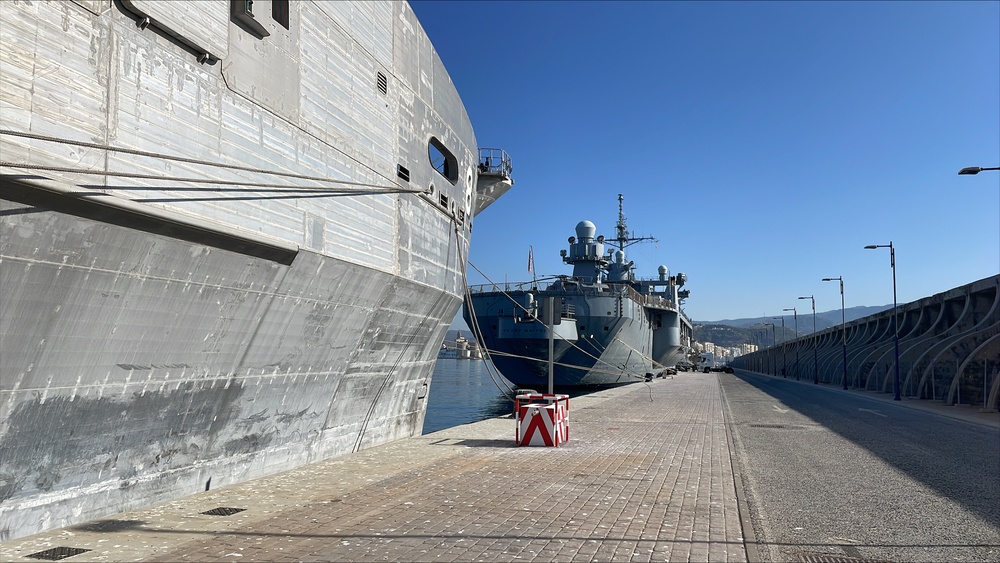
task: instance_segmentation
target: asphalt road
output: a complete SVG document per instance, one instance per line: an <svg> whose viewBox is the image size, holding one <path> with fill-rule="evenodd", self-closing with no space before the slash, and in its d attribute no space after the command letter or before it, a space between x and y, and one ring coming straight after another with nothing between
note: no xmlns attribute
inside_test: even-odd
<svg viewBox="0 0 1000 563"><path fill-rule="evenodd" d="M763 561L852 561L856 559L901 562L1000 561L1000 429L962 421L822 385L739 372L719 375L726 403L726 417L734 442L733 462L756 538L756 557Z"/></svg>

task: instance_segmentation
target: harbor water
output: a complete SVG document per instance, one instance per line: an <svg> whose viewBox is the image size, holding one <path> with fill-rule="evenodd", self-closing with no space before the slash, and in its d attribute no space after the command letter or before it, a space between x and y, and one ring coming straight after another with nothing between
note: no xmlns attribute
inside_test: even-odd
<svg viewBox="0 0 1000 563"><path fill-rule="evenodd" d="M495 384L482 360L439 358L436 364L429 392L427 410L423 430L424 434L460 425L505 415L513 412L513 404ZM514 386L503 380L500 385L506 385L505 389Z"/></svg>

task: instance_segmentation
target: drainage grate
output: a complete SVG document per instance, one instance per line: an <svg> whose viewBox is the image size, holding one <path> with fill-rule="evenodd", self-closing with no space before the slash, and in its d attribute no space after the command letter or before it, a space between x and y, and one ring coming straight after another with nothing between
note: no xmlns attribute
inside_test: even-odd
<svg viewBox="0 0 1000 563"><path fill-rule="evenodd" d="M750 427L759 428L763 428L784 429L788 427L786 425L778 424L750 424Z"/></svg>
<svg viewBox="0 0 1000 563"><path fill-rule="evenodd" d="M241 508L219 507L200 513L207 515L226 516L238 513L243 511L247 509Z"/></svg>
<svg viewBox="0 0 1000 563"><path fill-rule="evenodd" d="M88 522L80 525L75 526L69 529L75 530L94 532L120 532L134 529L138 529L146 523L144 520L123 520L110 519L106 520L100 520Z"/></svg>
<svg viewBox="0 0 1000 563"><path fill-rule="evenodd" d="M799 563L891 563L883 560L874 560L829 553L803 553L799 555Z"/></svg>
<svg viewBox="0 0 1000 563"><path fill-rule="evenodd" d="M56 561L77 555L91 550L87 549L64 547L57 547L28 555L25 557L36 559Z"/></svg>

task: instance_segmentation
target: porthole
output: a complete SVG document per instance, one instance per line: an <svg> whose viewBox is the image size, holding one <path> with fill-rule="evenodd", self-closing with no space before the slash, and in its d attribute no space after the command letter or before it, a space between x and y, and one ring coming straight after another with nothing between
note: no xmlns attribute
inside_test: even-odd
<svg viewBox="0 0 1000 563"><path fill-rule="evenodd" d="M428 149L429 159L434 169L453 184L457 182L458 165L456 157L436 138L432 137L429 142Z"/></svg>

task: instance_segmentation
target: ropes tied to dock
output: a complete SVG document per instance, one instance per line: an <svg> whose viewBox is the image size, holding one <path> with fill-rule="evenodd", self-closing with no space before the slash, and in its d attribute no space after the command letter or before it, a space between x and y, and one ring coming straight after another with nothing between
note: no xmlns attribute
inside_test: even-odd
<svg viewBox="0 0 1000 563"><path fill-rule="evenodd" d="M491 356L492 351L483 344L483 360L486 370L494 384L498 389L509 401L514 402L514 389L508 386L502 376L496 368L492 361ZM471 293L467 281L467 269L466 265L468 262L461 253L461 249L459 246L459 261L465 286L464 299L467 307L471 307ZM474 314L470 314L471 324L470 328L473 332L474 337L478 343L484 342L478 320ZM458 226L456 222L455 226L456 236L458 233Z"/></svg>
<svg viewBox="0 0 1000 563"><path fill-rule="evenodd" d="M96 170L81 168L26 164L9 161L0 161L0 168L9 168L146 180L166 181L221 186L238 186L242 189L227 189L226 192L261 192L274 191L291 195L246 197L225 196L221 197L136 199L140 202L207 201L256 199L305 198L389 194L394 193L425 193L423 189L405 187L393 184L380 184L342 180L321 176L315 176L270 170L233 164L227 164L88 142L70 140L44 135L0 129L0 135L11 136L130 155L153 158L161 160L206 166L217 169L245 172L273 177L307 181L348 187L330 187L293 185L267 182L256 182L184 177L173 177L158 175ZM91 186L96 188L137 190L164 189L171 191L221 191L204 188L154 188L142 186Z"/></svg>
<svg viewBox="0 0 1000 563"><path fill-rule="evenodd" d="M425 317L418 325L416 330L410 333L391 367L384 376L375 394L363 420L352 451L355 453L361 450L364 436L374 415L378 401L396 373L403 360L405 354L412 345L417 336L425 334L427 330L433 330L433 327L424 327L432 317ZM465 261L461 243L462 239L460 227L456 221L454 228L456 247L456 256L463 272L464 281ZM443 293L438 296L437 301L431 309L440 310L442 302L451 298L448 294Z"/></svg>
<svg viewBox="0 0 1000 563"><path fill-rule="evenodd" d="M626 347L633 351L639 355L644 359L649 360L654 368L662 370L668 367L661 364L651 357L644 354L644 353L623 341L616 335L614 339Z"/></svg>
<svg viewBox="0 0 1000 563"><path fill-rule="evenodd" d="M618 374L628 377L645 380L645 374L639 374L628 370L626 366L615 366L583 349L574 342L570 341L559 335L553 336L581 353L594 360L594 365L590 368L569 364L554 362L554 365L589 371L607 375L614 375ZM501 352L496 350L489 350L484 346L485 355L494 354L521 359L535 361L546 361L536 358ZM499 290L507 299L518 308L526 313L529 311L504 290ZM484 342L482 335L478 328L478 323L474 314L469 315L477 325L473 332L479 342ZM474 265L468 264L495 287L499 288L500 286ZM467 286L466 293L466 304L471 303L471 293ZM532 322L544 325L540 319L533 317Z"/></svg>
<svg viewBox="0 0 1000 563"><path fill-rule="evenodd" d="M614 366L606 362L601 362L615 369L602 369L595 367L589 368L577 365L560 362L552 362L556 366L608 375L624 375L628 377L640 378L641 377L631 372L622 374L622 369ZM548 362L538 358L510 353L491 349L490 352L493 355L540 362Z"/></svg>

